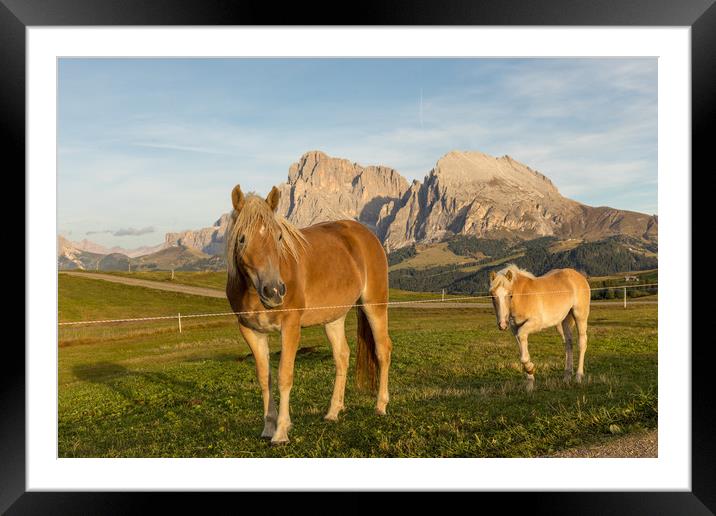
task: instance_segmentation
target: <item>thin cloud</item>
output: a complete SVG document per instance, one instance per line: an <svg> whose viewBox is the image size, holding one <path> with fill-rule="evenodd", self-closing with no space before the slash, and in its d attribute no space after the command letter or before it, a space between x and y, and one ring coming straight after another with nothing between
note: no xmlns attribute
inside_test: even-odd
<svg viewBox="0 0 716 516"><path fill-rule="evenodd" d="M165 150L174 150L186 152L190 152L208 154L227 155L231 153L216 149L186 145L169 143L160 143L138 142L134 142L133 146Z"/></svg>
<svg viewBox="0 0 716 516"><path fill-rule="evenodd" d="M115 236L138 236L148 234L156 232L155 231L154 227L149 226L144 228L139 229L133 228L123 228L111 233Z"/></svg>
<svg viewBox="0 0 716 516"><path fill-rule="evenodd" d="M156 232L155 231L155 227L149 226L148 227L140 228L139 229L131 227L127 228L121 228L117 230L103 230L87 231L85 235L106 234L111 234L118 237L123 236L139 236Z"/></svg>

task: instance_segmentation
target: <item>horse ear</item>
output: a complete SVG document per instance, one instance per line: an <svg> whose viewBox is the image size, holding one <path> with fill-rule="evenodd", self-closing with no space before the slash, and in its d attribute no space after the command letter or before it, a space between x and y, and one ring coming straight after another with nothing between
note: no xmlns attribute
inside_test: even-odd
<svg viewBox="0 0 716 516"><path fill-rule="evenodd" d="M508 270L505 274L506 277L508 281L512 281L513 277L513 274L511 270Z"/></svg>
<svg viewBox="0 0 716 516"><path fill-rule="evenodd" d="M494 270L490 271L490 281L494 281L496 274Z"/></svg>
<svg viewBox="0 0 716 516"><path fill-rule="evenodd" d="M274 186L268 195L266 200L271 210L275 212L277 210L280 198L280 191Z"/></svg>
<svg viewBox="0 0 716 516"><path fill-rule="evenodd" d="M233 206L236 211L240 211L244 204L244 195L241 190L240 185L236 185L232 191L231 196Z"/></svg>

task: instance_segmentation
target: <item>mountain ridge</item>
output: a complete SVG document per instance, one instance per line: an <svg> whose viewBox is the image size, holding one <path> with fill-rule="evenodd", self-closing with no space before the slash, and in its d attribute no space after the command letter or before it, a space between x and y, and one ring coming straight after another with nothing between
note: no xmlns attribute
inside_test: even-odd
<svg viewBox="0 0 716 516"><path fill-rule="evenodd" d="M441 157L423 179L410 182L395 169L384 165L362 165L343 158L333 157L318 149L305 153L288 168L287 181L277 186L281 192L278 212L299 228L325 221L348 218L358 220L373 230L388 252L415 244L429 244L444 241L457 236L474 236L480 238L505 238L517 241L545 237L594 241L616 235L622 235L653 241L658 241L658 216L601 206L593 207L565 197L547 176L507 155L496 157L477 151L450 151ZM209 227L166 234L163 244L146 247L155 253L171 247L193 249L209 256L222 256L224 251L224 234L230 219L230 213L224 213ZM99 251L86 240L79 244L70 242L76 253ZM146 255L135 254L131 259ZM117 247L106 251L117 252Z"/></svg>

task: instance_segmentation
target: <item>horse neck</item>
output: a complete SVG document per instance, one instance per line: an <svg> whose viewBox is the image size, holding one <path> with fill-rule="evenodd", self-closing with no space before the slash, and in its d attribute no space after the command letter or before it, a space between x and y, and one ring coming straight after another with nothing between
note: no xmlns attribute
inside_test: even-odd
<svg viewBox="0 0 716 516"><path fill-rule="evenodd" d="M512 285L512 292L522 293L526 291L530 290L530 286L534 279L516 272Z"/></svg>

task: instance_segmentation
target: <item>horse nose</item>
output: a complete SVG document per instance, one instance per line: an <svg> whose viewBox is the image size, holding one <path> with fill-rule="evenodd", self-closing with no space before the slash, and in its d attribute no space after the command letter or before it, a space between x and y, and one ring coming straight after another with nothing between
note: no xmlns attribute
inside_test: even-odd
<svg viewBox="0 0 716 516"><path fill-rule="evenodd" d="M503 321L500 321L499 326L499 327L501 330L505 330L507 327L507 323Z"/></svg>
<svg viewBox="0 0 716 516"><path fill-rule="evenodd" d="M262 288L262 294L265 298L272 299L281 298L285 295L286 289L285 285L281 280L280 282L269 284L264 285Z"/></svg>

